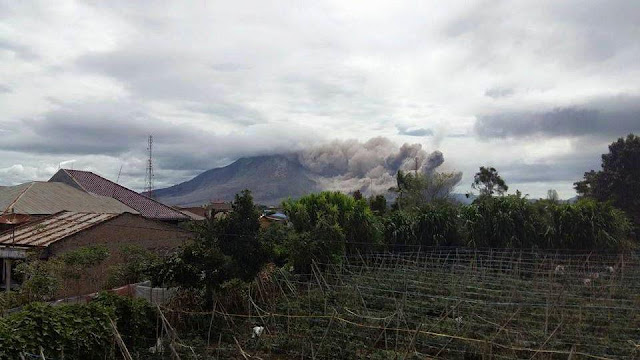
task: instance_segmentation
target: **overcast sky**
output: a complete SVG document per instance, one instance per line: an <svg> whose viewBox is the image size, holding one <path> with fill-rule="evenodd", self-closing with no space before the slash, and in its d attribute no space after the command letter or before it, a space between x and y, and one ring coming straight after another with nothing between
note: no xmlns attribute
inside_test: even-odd
<svg viewBox="0 0 640 360"><path fill-rule="evenodd" d="M153 133L157 188L183 181L209 168L227 164L238 157L295 150L334 139L387 137L398 143L421 143L424 149L444 152L444 168L465 173L458 191L468 192L473 175L480 165L494 165L512 188L537 198L553 187L565 199L574 195L572 184L587 170L599 168L600 156L617 137L640 130L640 1L590 0L474 1L199 1L44 1L40 2L0 0L0 186L46 179L60 167L92 170L114 180L122 166L121 183L140 190L144 185L146 136Z"/></svg>

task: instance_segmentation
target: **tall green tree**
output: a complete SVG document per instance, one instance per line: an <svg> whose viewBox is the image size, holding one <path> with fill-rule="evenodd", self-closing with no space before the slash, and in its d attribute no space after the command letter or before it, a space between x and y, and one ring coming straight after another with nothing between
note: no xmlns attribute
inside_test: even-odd
<svg viewBox="0 0 640 360"><path fill-rule="evenodd" d="M385 214L387 210L387 201L384 195L377 195L373 196L373 194L368 200L371 211L376 215L381 216Z"/></svg>
<svg viewBox="0 0 640 360"><path fill-rule="evenodd" d="M636 228L640 227L640 137L630 133L626 138L621 138L609 145L609 152L602 155L602 169L598 171L592 170L584 174L583 180L574 183L576 190L580 196L593 198L600 201L611 201L613 205L626 212L634 221Z"/></svg>
<svg viewBox="0 0 640 360"><path fill-rule="evenodd" d="M390 189L390 191L397 193L396 204L397 209L414 210L435 202L447 201L453 189L461 179L461 173L451 172L417 173L414 174L398 171L396 178L397 186Z"/></svg>
<svg viewBox="0 0 640 360"><path fill-rule="evenodd" d="M473 183L472 184L472 188L478 190L481 195L491 196L495 194L502 195L509 189L506 183L501 177L496 169L492 167L487 167L481 166L478 172L475 174Z"/></svg>

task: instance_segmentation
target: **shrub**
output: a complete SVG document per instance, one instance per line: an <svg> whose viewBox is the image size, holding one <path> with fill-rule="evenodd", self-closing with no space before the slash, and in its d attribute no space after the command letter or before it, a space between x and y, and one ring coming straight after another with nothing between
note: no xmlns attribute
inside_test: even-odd
<svg viewBox="0 0 640 360"><path fill-rule="evenodd" d="M463 208L461 215L467 246L476 247L507 247L522 248L539 247L543 244L544 224L540 215L529 200L517 194L501 197L481 196L470 205Z"/></svg>
<svg viewBox="0 0 640 360"><path fill-rule="evenodd" d="M574 204L543 204L549 230L546 235L545 245L550 248L605 250L625 249L633 246L630 240L631 225L624 212L615 208L610 204L598 202L590 199L583 199Z"/></svg>

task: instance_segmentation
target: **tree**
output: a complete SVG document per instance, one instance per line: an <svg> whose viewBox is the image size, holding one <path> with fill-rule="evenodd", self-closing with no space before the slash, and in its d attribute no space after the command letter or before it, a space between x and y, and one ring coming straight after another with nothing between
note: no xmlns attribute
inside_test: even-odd
<svg viewBox="0 0 640 360"><path fill-rule="evenodd" d="M205 299L211 299L213 292L225 282L235 278L247 281L252 280L266 262L268 252L260 240L259 233L259 212L253 201L250 191L246 189L236 196L233 205L233 210L228 216L217 219L213 218L196 228L196 238L155 268L155 282L176 284L182 287L204 290Z"/></svg>
<svg viewBox="0 0 640 360"><path fill-rule="evenodd" d="M559 196L556 190L554 189L549 189L547 192L547 200L556 203L559 201Z"/></svg>
<svg viewBox="0 0 640 360"><path fill-rule="evenodd" d="M600 201L611 201L613 205L626 212L633 220L638 228L640 224L640 137L630 133L626 138L620 138L609 146L609 153L602 155L602 170L598 171L592 170L584 174L584 179L575 183L574 187L580 196L593 198Z"/></svg>
<svg viewBox="0 0 640 360"><path fill-rule="evenodd" d="M376 215L381 216L385 214L387 210L387 202L386 198L382 195L378 195L374 196L369 197L369 206L372 212Z"/></svg>
<svg viewBox="0 0 640 360"><path fill-rule="evenodd" d="M266 252L259 239L259 234L260 226L259 221L260 213L254 203L250 190L243 190L240 194L236 194L235 199L232 205L233 209L229 216L213 222L209 230L211 231L213 236L217 237L219 248L223 254L229 256L232 260L232 271L234 275L246 281L252 279L260 270L266 260Z"/></svg>
<svg viewBox="0 0 640 360"><path fill-rule="evenodd" d="M491 167L487 167L481 166L478 173L475 174L473 183L472 184L472 188L477 189L480 193L480 195L484 195L491 196L494 194L502 195L509 189L505 182L500 176L495 168Z"/></svg>
<svg viewBox="0 0 640 360"><path fill-rule="evenodd" d="M408 209L406 210L416 209L431 203L439 201L448 200L451 192L455 186L460 181L462 173L451 172L441 173L437 172L431 173L418 173L414 174L398 171L396 178L397 186L390 189L390 191L397 193L396 205L398 209Z"/></svg>

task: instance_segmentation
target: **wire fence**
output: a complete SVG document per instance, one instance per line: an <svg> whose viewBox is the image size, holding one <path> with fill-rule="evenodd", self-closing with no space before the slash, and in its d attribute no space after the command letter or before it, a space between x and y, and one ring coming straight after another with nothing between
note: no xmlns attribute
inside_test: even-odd
<svg viewBox="0 0 640 360"><path fill-rule="evenodd" d="M640 264L637 253L613 254L544 252L531 250L430 248L412 252L354 254L332 263L314 263L310 274L292 275L278 269L268 277L260 278L249 293L243 293L236 304L223 304L217 301L211 310L191 311L174 305L160 308L183 338L200 339L183 345L219 358L236 357L278 358L282 356L308 358L505 358L509 359L556 358L629 359L640 356ZM261 336L250 336L255 325L265 328Z"/></svg>

